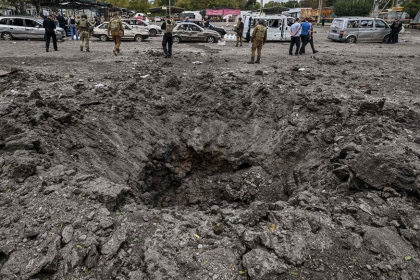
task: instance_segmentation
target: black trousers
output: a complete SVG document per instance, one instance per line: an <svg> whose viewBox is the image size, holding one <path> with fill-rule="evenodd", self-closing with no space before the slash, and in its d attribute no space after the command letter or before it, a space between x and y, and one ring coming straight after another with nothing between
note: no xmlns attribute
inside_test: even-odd
<svg viewBox="0 0 420 280"><path fill-rule="evenodd" d="M46 49L49 49L50 41L52 37L53 42L53 46L56 51L57 49L57 40L56 35L54 31L46 30L45 33L46 45Z"/></svg>
<svg viewBox="0 0 420 280"><path fill-rule="evenodd" d="M291 41L289 50L289 54L292 55L293 53L293 49L294 45L296 45L296 49L295 53L297 56L300 46L300 37L298 36L294 36L296 37L291 37Z"/></svg>
<svg viewBox="0 0 420 280"><path fill-rule="evenodd" d="M162 45L164 53L167 56L172 56L172 52L173 38L172 33L165 33L163 37Z"/></svg>
<svg viewBox="0 0 420 280"><path fill-rule="evenodd" d="M300 54L304 54L305 52L305 48L308 42L309 36L307 35L301 35L301 47L299 53Z"/></svg>
<svg viewBox="0 0 420 280"><path fill-rule="evenodd" d="M313 37L312 36L310 40L309 38L309 41L311 48L313 52L314 54L316 50L315 50L313 41Z"/></svg>
<svg viewBox="0 0 420 280"><path fill-rule="evenodd" d="M390 33L389 37L388 38L387 43L398 43L398 35L399 31L395 31L393 29Z"/></svg>

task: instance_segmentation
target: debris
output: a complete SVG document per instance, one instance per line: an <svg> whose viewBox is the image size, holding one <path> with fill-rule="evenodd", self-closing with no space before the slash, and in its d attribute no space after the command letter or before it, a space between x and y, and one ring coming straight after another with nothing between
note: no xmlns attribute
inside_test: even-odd
<svg viewBox="0 0 420 280"><path fill-rule="evenodd" d="M150 74L145 74L147 75L139 76L144 79L150 76Z"/></svg>
<svg viewBox="0 0 420 280"><path fill-rule="evenodd" d="M204 62L198 61L195 61L191 63L195 64L202 64Z"/></svg>
<svg viewBox="0 0 420 280"><path fill-rule="evenodd" d="M100 83L98 84L96 84L95 87L97 88L104 87L104 84Z"/></svg>

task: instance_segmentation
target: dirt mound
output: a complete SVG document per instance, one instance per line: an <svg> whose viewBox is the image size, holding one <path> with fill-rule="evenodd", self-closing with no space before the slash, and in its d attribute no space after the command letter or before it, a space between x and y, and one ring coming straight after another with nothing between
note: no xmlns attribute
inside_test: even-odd
<svg viewBox="0 0 420 280"><path fill-rule="evenodd" d="M384 69L372 76L360 76L357 69L379 64L381 56L343 61L330 52L322 58L307 58L304 65L292 60L287 67L265 64L259 68L223 69L213 61L219 50L206 55L198 53L200 44L192 54L186 52L169 63L154 55L148 56L147 68L133 63L134 75L125 64L116 63L113 73L91 73L87 65L71 75L20 68L0 80L0 279L389 279L419 279L420 227L420 158L418 78L404 80L405 88L398 88L389 78L393 70ZM200 57L209 67L201 68L190 63ZM65 63L70 66L77 62L69 57ZM406 97L402 100L394 98L403 92ZM5 63L12 63L13 58L4 58Z"/></svg>

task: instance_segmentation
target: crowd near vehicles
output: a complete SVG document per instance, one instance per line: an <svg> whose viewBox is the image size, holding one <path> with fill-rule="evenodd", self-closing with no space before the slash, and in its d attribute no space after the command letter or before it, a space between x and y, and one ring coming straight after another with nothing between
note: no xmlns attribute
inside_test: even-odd
<svg viewBox="0 0 420 280"><path fill-rule="evenodd" d="M254 27L257 26L260 19L263 19L267 28L267 41L290 41L291 39L290 34L290 30L291 26L296 20L292 17L281 15L254 16L250 15L244 15L243 22L244 24L243 37L246 41L250 40Z"/></svg>
<svg viewBox="0 0 420 280"><path fill-rule="evenodd" d="M123 23L124 27L124 36L120 39L125 40L132 40L140 42L143 41L149 37L149 32L145 29L141 29L133 28L129 25L127 23ZM104 23L94 28L92 35L92 37L95 37L100 39L101 41L105 41L112 40L112 36L108 36L108 22L104 22Z"/></svg>
<svg viewBox="0 0 420 280"><path fill-rule="evenodd" d="M183 22L176 25L173 30L172 35L173 33L173 41L177 43L187 41L204 41L210 43L217 43L221 38L220 34L216 31L202 28L194 23L188 22Z"/></svg>
<svg viewBox="0 0 420 280"><path fill-rule="evenodd" d="M332 23L328 35L328 39L335 41L352 43L361 42L383 42L385 43L388 39L390 31L390 26L383 20L379 18L367 17L349 17L345 18L335 18Z"/></svg>
<svg viewBox="0 0 420 280"><path fill-rule="evenodd" d="M5 40L22 39L44 39L45 35L45 28L43 28L43 19L33 18L29 17L11 16L0 16L0 37ZM56 26L55 33L58 40L63 40L66 36L64 29Z"/></svg>
<svg viewBox="0 0 420 280"><path fill-rule="evenodd" d="M133 28L141 28L146 29L149 33L150 37L154 37L158 35L158 34L162 34L162 31L160 26L150 24L143 20L139 20L134 18L130 18L128 19L120 19L124 22L128 24Z"/></svg>

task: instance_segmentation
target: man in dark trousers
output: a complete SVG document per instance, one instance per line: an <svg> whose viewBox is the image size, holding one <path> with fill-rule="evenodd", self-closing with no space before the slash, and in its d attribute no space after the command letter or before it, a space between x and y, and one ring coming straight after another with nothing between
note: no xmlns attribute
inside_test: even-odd
<svg viewBox="0 0 420 280"><path fill-rule="evenodd" d="M392 24L391 23L390 29L391 27L391 32L388 38L387 43L398 43L398 34L402 29L402 23L397 19L396 18Z"/></svg>
<svg viewBox="0 0 420 280"><path fill-rule="evenodd" d="M176 24L173 20L171 20L169 16L166 16L164 21L161 26L162 31L163 29L164 34L162 44L163 49L165 56L165 58L170 58L172 55L172 48L173 42L172 31Z"/></svg>
<svg viewBox="0 0 420 280"><path fill-rule="evenodd" d="M57 45L57 41L55 32L56 26L56 25L51 16L48 16L43 22L43 26L45 29L46 48L46 52L49 52L49 48L51 37L53 41L53 46L55 51L56 51L58 50Z"/></svg>

